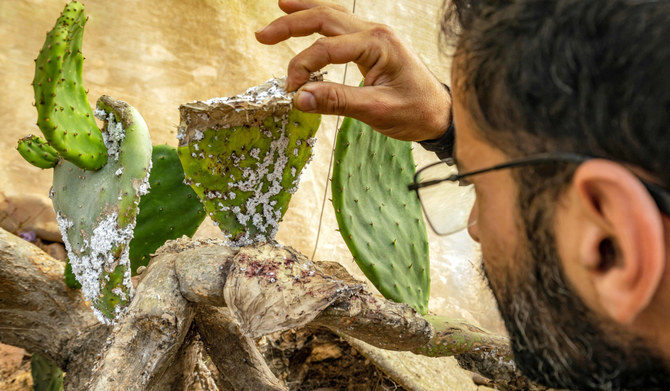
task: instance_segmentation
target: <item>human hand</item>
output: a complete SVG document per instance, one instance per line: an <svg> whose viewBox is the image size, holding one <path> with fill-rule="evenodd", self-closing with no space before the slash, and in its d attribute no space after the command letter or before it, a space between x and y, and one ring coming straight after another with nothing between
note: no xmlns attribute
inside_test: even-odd
<svg viewBox="0 0 670 391"><path fill-rule="evenodd" d="M305 36L317 33L325 36L297 55L291 60L288 67L287 91L298 90L294 99L295 106L302 111L350 116L366 123L376 130L386 135L400 140L419 141L439 138L447 129L451 121L451 98L447 90L419 59L398 38L390 27L380 24L361 20L339 5L317 0L279 0L279 6L286 14L255 33L258 41L265 44L275 44L292 37ZM364 87L354 87L328 82L308 82L311 73L319 70L329 64L341 64L354 61L365 78Z"/></svg>

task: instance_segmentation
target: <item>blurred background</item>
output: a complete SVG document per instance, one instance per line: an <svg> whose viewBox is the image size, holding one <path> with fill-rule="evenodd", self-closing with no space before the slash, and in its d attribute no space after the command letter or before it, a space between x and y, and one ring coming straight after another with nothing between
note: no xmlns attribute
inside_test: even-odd
<svg viewBox="0 0 670 391"><path fill-rule="evenodd" d="M270 78L284 76L290 59L313 42L318 36L293 39L275 46L263 46L255 40L253 32L283 14L274 0L85 0L86 11L89 18L84 37L84 80L92 106L102 93L129 102L143 115L149 127L154 144L177 145L176 130L179 120L178 105L187 102L237 94ZM17 140L30 133L38 133L31 83L34 71L34 60L42 46L45 34L52 26L66 2L61 0L0 0L0 78L3 84L0 94L0 122L3 128L0 140L0 193L15 198L46 198L51 184L51 170L41 170L25 162L15 150ZM294 196L276 239L310 256L316 250L315 259L341 262L358 279L365 279L336 230L337 226L332 207L326 199L330 198L328 172L336 125L336 117L324 117L318 136L314 159L304 172L299 190ZM464 319L496 332L504 332L494 301L479 271L480 257L478 249L465 232L447 237L438 237L429 231L432 279L430 309L433 313ZM438 47L438 25L442 0L357 0L355 13L358 17L390 25L442 81L449 82L450 59ZM344 65L326 67L326 80L343 82ZM416 164L422 166L438 159L415 144ZM348 66L346 84L357 85L362 78L356 66ZM220 236L220 232L207 221L198 236ZM353 0L336 1L349 9L353 9ZM321 230L318 247L316 241L319 226ZM325 204L321 225L320 216Z"/></svg>

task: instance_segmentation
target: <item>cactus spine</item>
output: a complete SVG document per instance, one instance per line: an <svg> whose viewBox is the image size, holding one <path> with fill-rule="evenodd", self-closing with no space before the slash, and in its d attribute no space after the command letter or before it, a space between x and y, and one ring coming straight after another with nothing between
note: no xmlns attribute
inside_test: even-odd
<svg viewBox="0 0 670 391"><path fill-rule="evenodd" d="M272 240L278 229L278 224L286 211L292 194L297 188L301 171L310 159L320 119L319 115L303 113L292 107L292 95L284 90L284 79L273 79L259 86L251 88L244 94L228 98L219 98L182 105L180 109L181 121L178 137L180 141L178 151L186 176L186 182L191 185L202 201L208 214L235 245L245 245Z"/></svg>
<svg viewBox="0 0 670 391"><path fill-rule="evenodd" d="M384 296L395 301L407 303L424 315L427 311L430 283L427 233L418 199L407 190L407 185L412 182L415 166L411 150L411 143L388 138L359 121L346 117L338 134L334 156L335 160L332 182L332 199L340 232L358 265L367 277Z"/></svg>

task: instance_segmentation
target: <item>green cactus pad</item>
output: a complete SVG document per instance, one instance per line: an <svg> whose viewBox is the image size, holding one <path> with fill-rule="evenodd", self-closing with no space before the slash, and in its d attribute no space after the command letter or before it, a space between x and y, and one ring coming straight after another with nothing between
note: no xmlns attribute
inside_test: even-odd
<svg viewBox="0 0 670 391"><path fill-rule="evenodd" d="M51 146L65 159L84 169L97 170L106 164L107 156L102 134L95 121L82 80L83 55L81 51L84 28L86 21L83 4L76 2L72 2L66 6L53 29L48 33L43 47L36 61L33 85L36 106L38 114L37 124Z"/></svg>
<svg viewBox="0 0 670 391"><path fill-rule="evenodd" d="M55 167L60 157L57 151L48 144L45 140L38 136L30 135L19 140L17 148L18 151L25 160L37 167L45 169Z"/></svg>
<svg viewBox="0 0 670 391"><path fill-rule="evenodd" d="M65 283L69 288L74 289L81 289L82 285L76 280L76 277L73 272L72 269L69 259L67 259L64 271L64 279Z"/></svg>
<svg viewBox="0 0 670 391"><path fill-rule="evenodd" d="M152 168L149 181L151 189L150 193L143 196L139 205L140 211L138 216L133 239L130 244L130 257L132 273L136 273L138 267L147 265L153 252L168 240L179 238L184 235L192 236L205 218L205 212L202 204L191 187L184 183L184 173L175 148L165 145L153 146L152 161Z"/></svg>
<svg viewBox="0 0 670 391"><path fill-rule="evenodd" d="M33 391L63 391L63 371L53 362L40 354L34 353L31 358L31 372L33 383Z"/></svg>
<svg viewBox="0 0 670 391"><path fill-rule="evenodd" d="M292 108L292 95L284 90L284 79L273 79L263 84L250 89L244 94L228 98L217 98L204 102L200 101L180 106L181 120L178 137L180 141L178 151L186 176L186 181L195 191L204 204L207 213L233 243L239 246L272 240L277 232L279 222L286 211L292 194L297 190L301 171L311 157L315 134L320 122L320 115L303 113Z"/></svg>
<svg viewBox="0 0 670 391"><path fill-rule="evenodd" d="M97 115L105 121L104 132L105 143L108 150L108 163L101 169L95 172L83 170L66 161L61 161L55 168L51 195L73 272L81 284L84 295L92 302L94 310L101 321L109 323L118 315L131 298L132 290L130 279L129 243L132 238L141 194L146 194L151 166L151 142L146 124L137 111L125 102L118 101L103 95L98 101Z"/></svg>
<svg viewBox="0 0 670 391"><path fill-rule="evenodd" d="M338 134L334 157L335 161L332 179L332 199L340 232L358 265L367 277L386 298L408 304L422 314L427 312L430 284L428 246L426 228L419 202L415 195L407 190L407 185L412 182L415 169L410 143L389 138L375 131L362 122L346 117Z"/></svg>

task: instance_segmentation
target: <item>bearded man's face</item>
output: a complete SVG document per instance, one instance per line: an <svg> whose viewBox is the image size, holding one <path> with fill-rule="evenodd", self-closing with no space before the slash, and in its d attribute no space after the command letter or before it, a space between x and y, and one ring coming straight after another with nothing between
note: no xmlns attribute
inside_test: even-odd
<svg viewBox="0 0 670 391"><path fill-rule="evenodd" d="M539 383L560 388L587 390L608 390L625 389L664 390L670 382L670 375L661 358L643 343L612 322L594 314L583 302L565 278L555 246L555 238L551 228L554 220L549 206L538 205L522 211L521 238L510 264L509 272L516 276L492 275L486 269L486 260L484 264L485 273L493 289L502 316L510 336L516 362L523 373Z"/></svg>
<svg viewBox="0 0 670 391"><path fill-rule="evenodd" d="M470 235L481 244L484 271L496 299L510 337L516 363L523 373L539 383L552 387L591 390L644 389L666 389L670 381L670 374L660 355L621 326L592 310L583 300L564 272L556 237L565 233L555 224L562 208L561 194L543 194L543 178L524 177L526 173L504 169L472 177L477 199L470 218L475 222L469 229ZM456 130L456 154L460 172L471 171L495 165L510 160L505 154L481 138L470 115L462 105L463 100L456 94L453 107Z"/></svg>

